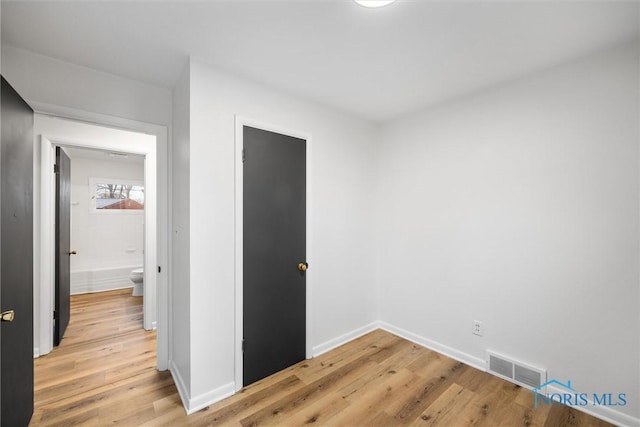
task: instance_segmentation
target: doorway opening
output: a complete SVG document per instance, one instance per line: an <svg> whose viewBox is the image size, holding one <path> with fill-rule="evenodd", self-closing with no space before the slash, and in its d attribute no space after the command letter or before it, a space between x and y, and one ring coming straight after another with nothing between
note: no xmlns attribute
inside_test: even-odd
<svg viewBox="0 0 640 427"><path fill-rule="evenodd" d="M100 150L76 146L60 147L70 159L70 190L67 195L66 209L70 210L69 246L64 249L69 252L69 295L99 293L110 295L116 290L123 290L115 294L126 295L126 289L132 297L139 297L138 306L144 299L144 286L145 220L144 215L145 199L145 156L129 153ZM57 169L58 179L64 170L59 164ZM63 195L58 191L57 202ZM63 317L59 314L54 321ZM143 327L142 317L139 328ZM56 292L56 300L61 297ZM60 223L55 228L60 230Z"/></svg>
<svg viewBox="0 0 640 427"><path fill-rule="evenodd" d="M83 260L78 259L70 278L77 292L108 290L118 287L116 282L126 286L133 271L142 268L143 324L145 330L157 329L157 370L166 370L168 366L168 305L167 272L161 269L168 264L166 243L168 239L166 141L166 128L110 118L92 117L91 122L101 122L100 126L87 121L87 117L77 113L73 119L36 112L35 119L36 153L34 157L36 178L34 210L39 217L34 221L38 261L34 263L36 317L34 322L35 356L47 354L52 350L53 316L49 316L55 299L51 285L55 269L52 261L55 236L53 168L55 157L55 147L59 146L72 153L83 153L89 156L130 158L132 163L138 162L143 179L129 179L109 173L100 174L95 164L87 174L94 174L86 185L84 196L80 193L71 199L71 212L83 213L85 218L92 216L102 218L98 222L108 218L120 218L120 225L128 230L131 237L141 237L142 243L126 242L117 256L105 254L106 241L86 243L84 251L74 248L78 255L85 255ZM144 208L135 213L104 209L107 200L95 201L101 186L119 185L124 195L128 190L131 201L121 200L120 206L135 207L139 193L144 194ZM105 239L111 230L95 230L95 237ZM137 218L125 225L124 217ZM94 154L86 154L90 149Z"/></svg>

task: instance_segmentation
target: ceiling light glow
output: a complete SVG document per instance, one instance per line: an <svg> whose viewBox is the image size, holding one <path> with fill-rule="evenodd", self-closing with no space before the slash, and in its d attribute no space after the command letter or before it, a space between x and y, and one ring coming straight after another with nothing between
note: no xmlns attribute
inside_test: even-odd
<svg viewBox="0 0 640 427"><path fill-rule="evenodd" d="M356 3L362 6L370 8L377 8L389 5L390 4L395 2L395 0L354 0Z"/></svg>

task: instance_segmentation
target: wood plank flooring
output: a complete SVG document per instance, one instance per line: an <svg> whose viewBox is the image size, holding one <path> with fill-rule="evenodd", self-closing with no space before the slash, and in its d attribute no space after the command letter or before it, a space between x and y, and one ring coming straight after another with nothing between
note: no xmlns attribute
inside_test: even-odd
<svg viewBox="0 0 640 427"><path fill-rule="evenodd" d="M186 416L170 374L155 371L155 333L142 330L142 297L131 297L131 290L72 296L72 315L66 336L61 345L50 354L35 360L35 411L30 426L106 425L147 426L271 425L294 426L311 424L334 426L603 426L610 425L574 409L562 406L544 406L534 410L531 392L383 331L377 330L317 358L302 362L246 388L239 393L190 416Z"/></svg>

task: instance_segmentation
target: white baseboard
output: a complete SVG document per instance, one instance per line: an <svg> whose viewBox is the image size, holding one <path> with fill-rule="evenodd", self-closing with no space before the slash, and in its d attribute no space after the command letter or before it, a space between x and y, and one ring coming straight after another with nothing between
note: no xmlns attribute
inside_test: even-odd
<svg viewBox="0 0 640 427"><path fill-rule="evenodd" d="M190 397L186 386L178 368L171 359L169 366L169 370L171 374L177 389L183 405L188 415L188 409Z"/></svg>
<svg viewBox="0 0 640 427"><path fill-rule="evenodd" d="M40 352L39 347L34 347L34 356L33 354L34 359L40 357Z"/></svg>
<svg viewBox="0 0 640 427"><path fill-rule="evenodd" d="M640 419L623 413L610 407L605 406L595 405L592 400L589 400L588 404L583 406L573 405L571 407L612 424L623 427L624 426L632 427L636 426L640 426ZM557 393L562 394L568 392L566 390L554 385L547 385L547 393L552 394Z"/></svg>
<svg viewBox="0 0 640 427"><path fill-rule="evenodd" d="M70 275L71 279L70 292L72 295L79 294L101 292L119 289L129 288L133 287L133 283L129 280L130 272L136 268L140 268L140 266L125 266L123 267L103 268L99 269L72 271Z"/></svg>
<svg viewBox="0 0 640 427"><path fill-rule="evenodd" d="M208 392L192 398L189 394L188 390L177 366L171 360L169 369L173 378L187 415L191 414L209 406L236 393L235 383L229 383ZM312 351L314 357L324 353L379 328L378 322L374 322L314 347Z"/></svg>
<svg viewBox="0 0 640 427"><path fill-rule="evenodd" d="M355 339L379 328L380 326L379 322L376 321L369 324L347 333L318 345L313 347L312 350L313 358L332 350Z"/></svg>
<svg viewBox="0 0 640 427"><path fill-rule="evenodd" d="M486 371L486 361L471 355L454 349L445 345L421 336L384 322L380 322L380 328L403 338L456 360L482 371Z"/></svg>
<svg viewBox="0 0 640 427"><path fill-rule="evenodd" d="M189 406L187 410L187 415L194 413L230 396L235 395L235 383L232 382L190 399Z"/></svg>
<svg viewBox="0 0 640 427"><path fill-rule="evenodd" d="M121 289L132 288L131 286L124 285L122 281L118 281L120 282L107 283L99 285L91 285L77 286L69 293L72 295L103 292Z"/></svg>
<svg viewBox="0 0 640 427"><path fill-rule="evenodd" d="M207 407L223 399L235 394L235 383L230 383L222 386L201 395L191 398L184 381L177 366L171 360L169 369L173 378L187 416Z"/></svg>

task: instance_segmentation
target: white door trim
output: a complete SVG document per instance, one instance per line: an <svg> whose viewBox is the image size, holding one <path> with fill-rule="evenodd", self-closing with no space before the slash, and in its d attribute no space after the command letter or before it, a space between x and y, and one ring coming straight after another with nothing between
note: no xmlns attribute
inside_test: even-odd
<svg viewBox="0 0 640 427"><path fill-rule="evenodd" d="M310 134L277 126L236 115L235 120L235 390L239 391L243 386L243 359L242 350L243 328L243 174L242 151L244 145L243 136L243 126L248 126L306 140L306 259L310 266L310 270L306 274L306 358L310 359L312 355L311 322L312 318L311 307L313 284L312 233L311 234L312 214L312 138Z"/></svg>
<svg viewBox="0 0 640 427"><path fill-rule="evenodd" d="M48 173L55 159L52 155L54 145L79 146L104 149L114 149L145 155L145 180L147 187L155 187L155 198L149 197L145 212L145 229L156 231L145 233L145 291L144 307L145 329L157 328L157 368L162 371L169 368L169 306L169 225L168 150L168 132L165 126L152 124L57 106L48 104L29 102L35 113L70 119L75 121L152 135L157 142L148 147L139 147L128 150L102 143L87 141L72 140L54 135L44 135L41 139L41 206L40 283L35 285L40 289L40 300L35 302L40 313L53 313L54 294L51 285L54 272L53 231L53 206L55 195L53 174ZM41 315L39 353L45 354L51 351L53 326L51 316ZM158 265L162 267L161 273L157 272Z"/></svg>

